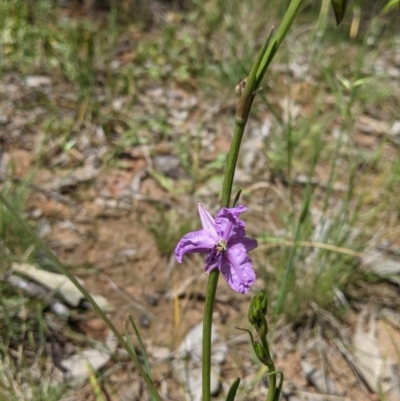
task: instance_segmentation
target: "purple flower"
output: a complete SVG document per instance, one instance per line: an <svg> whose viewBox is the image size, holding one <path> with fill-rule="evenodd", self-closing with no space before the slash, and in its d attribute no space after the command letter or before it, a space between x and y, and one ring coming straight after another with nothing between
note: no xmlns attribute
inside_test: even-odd
<svg viewBox="0 0 400 401"><path fill-rule="evenodd" d="M198 231L191 232L182 237L176 247L175 252L176 258L179 263L182 263L183 255L196 252L208 254L205 263L205 272L209 272L215 268L219 269L232 289L243 294L248 292L249 288L255 281L255 275L252 265L251 259L246 253L258 246L257 240L245 237L245 223L239 219L239 215L248 209L240 205L234 208L222 208L218 213L214 220L208 211L204 209L202 205L198 203L198 209L203 229Z"/></svg>

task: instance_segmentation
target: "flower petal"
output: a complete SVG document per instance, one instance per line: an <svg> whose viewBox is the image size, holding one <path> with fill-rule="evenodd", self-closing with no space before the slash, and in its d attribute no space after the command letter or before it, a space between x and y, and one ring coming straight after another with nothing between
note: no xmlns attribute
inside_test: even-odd
<svg viewBox="0 0 400 401"><path fill-rule="evenodd" d="M247 293L250 287L255 281L255 273L253 269L251 259L246 252L244 246L233 246L228 249L220 266L220 270L227 282L233 290L244 294Z"/></svg>
<svg viewBox="0 0 400 401"><path fill-rule="evenodd" d="M198 210L203 229L207 231L215 237L215 240L218 240L218 235L215 228L215 221L214 219L206 209L199 203L198 204Z"/></svg>
<svg viewBox="0 0 400 401"><path fill-rule="evenodd" d="M181 238L177 245L175 249L175 255L178 262L182 264L182 259L184 254L197 252L202 253L206 253L215 246L215 239L208 231L204 230L200 230L198 231L190 232Z"/></svg>
<svg viewBox="0 0 400 401"><path fill-rule="evenodd" d="M229 240L228 244L228 248L233 247L237 247L235 246L242 245L244 248L246 253L258 247L258 243L256 239L251 238L247 237L239 237L237 238L233 238Z"/></svg>
<svg viewBox="0 0 400 401"><path fill-rule="evenodd" d="M243 212L247 210L247 208L240 205L235 208L222 208L218 213L215 220L215 228L217 233L219 237L228 242L230 238L239 237L245 237L245 223L237 217Z"/></svg>

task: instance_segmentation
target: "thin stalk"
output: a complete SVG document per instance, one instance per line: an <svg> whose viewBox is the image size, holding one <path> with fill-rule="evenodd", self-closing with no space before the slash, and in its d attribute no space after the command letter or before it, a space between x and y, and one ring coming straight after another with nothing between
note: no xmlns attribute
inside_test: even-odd
<svg viewBox="0 0 400 401"><path fill-rule="evenodd" d="M294 262L298 246L301 230L301 223L299 222L296 228L294 239L293 246L290 253L289 259L287 263L283 280L279 290L279 293L276 307L275 309L276 315L279 315L282 311L287 292L289 281L293 272L294 268Z"/></svg>
<svg viewBox="0 0 400 401"><path fill-rule="evenodd" d="M285 273L281 286L280 286L277 303L275 310L276 315L278 315L282 312L288 289L290 279L295 270L295 258L297 251L301 234L303 224L308 216L310 207L312 193L311 182L311 178L313 175L318 156L318 151L316 147L312 162L312 163L308 177L307 184L303 200L302 210L299 218L294 237L294 243L290 253L289 259L286 266Z"/></svg>
<svg viewBox="0 0 400 401"><path fill-rule="evenodd" d="M263 346L264 350L267 354L267 366L269 373L275 372L275 366L271 357L268 344L266 339L267 338L262 336L261 338L261 342ZM271 374L270 377L269 385L268 386L268 390L267 401L274 401L276 392L276 374Z"/></svg>
<svg viewBox="0 0 400 401"><path fill-rule="evenodd" d="M236 116L236 124L228 156L227 165L224 178L220 207L229 207L235 170L242 138L254 96L256 81L256 73L269 42L271 33L266 42L261 50L248 78L247 82L238 104ZM211 340L212 318L215 300L215 296L219 277L219 270L215 269L210 273L209 277L204 310L203 327L202 381L203 401L209 401L211 396L211 380L210 376L211 368Z"/></svg>
<svg viewBox="0 0 400 401"><path fill-rule="evenodd" d="M277 31L269 45L267 50L264 55L259 68L257 72L257 78L256 82L257 86L259 86L263 77L264 77L266 71L277 51L284 38L288 32L295 17L298 11L303 0L292 0Z"/></svg>
<svg viewBox="0 0 400 401"><path fill-rule="evenodd" d="M266 71L276 52L288 31L301 4L302 0L292 0L286 12L281 24L271 41L272 29L270 32L260 51L256 60L252 67L238 104L236 114L235 128L228 156L223 185L220 204L221 208L225 207L229 207L235 170L241 143L253 100L256 92ZM219 270L213 270L209 276L204 310L203 325L202 372L202 389L203 401L210 401L211 396L210 392L211 352L211 340L212 318L216 292L219 276Z"/></svg>
<svg viewBox="0 0 400 401"><path fill-rule="evenodd" d="M211 378L210 374L211 370L211 341L212 321L212 317L215 300L216 291L219 277L220 270L216 269L211 271L209 277L204 309L203 328L203 343L202 366L202 381L203 401L210 401L211 393Z"/></svg>

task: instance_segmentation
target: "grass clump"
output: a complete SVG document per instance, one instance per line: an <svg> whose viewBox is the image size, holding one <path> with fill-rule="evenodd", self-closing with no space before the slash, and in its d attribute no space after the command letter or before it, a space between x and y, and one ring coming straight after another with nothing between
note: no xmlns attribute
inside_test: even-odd
<svg viewBox="0 0 400 401"><path fill-rule="evenodd" d="M0 250L2 257L1 256L0 272L4 272L9 266L10 261L15 257L21 257L23 253L27 250L30 245L30 242L24 231L15 220L3 204L0 204ZM6 197L13 200L14 207L18 213L23 214L25 209L28 192L26 186L19 184L14 185L10 181L6 181L1 190L2 194Z"/></svg>
<svg viewBox="0 0 400 401"><path fill-rule="evenodd" d="M191 218L184 218L176 211L172 209L167 211L165 210L159 209L156 213L150 224L150 230L154 237L158 251L161 255L169 257L174 252L176 245L183 235L193 230L195 220Z"/></svg>

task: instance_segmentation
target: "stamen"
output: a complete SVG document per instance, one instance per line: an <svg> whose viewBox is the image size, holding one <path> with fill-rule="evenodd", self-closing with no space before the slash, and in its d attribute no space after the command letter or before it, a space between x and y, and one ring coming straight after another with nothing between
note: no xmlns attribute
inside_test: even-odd
<svg viewBox="0 0 400 401"><path fill-rule="evenodd" d="M225 241L221 240L216 244L215 248L217 252L217 254L223 254L227 249L227 243Z"/></svg>
<svg viewBox="0 0 400 401"><path fill-rule="evenodd" d="M213 249L210 249L209 253L206 259L206 262L209 263L213 262L217 259L215 258L221 259L222 255L226 252L227 248L227 244L225 241L221 240L219 240Z"/></svg>

